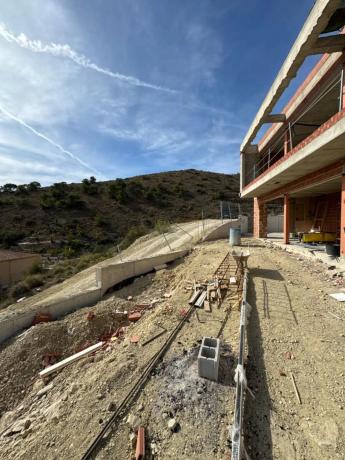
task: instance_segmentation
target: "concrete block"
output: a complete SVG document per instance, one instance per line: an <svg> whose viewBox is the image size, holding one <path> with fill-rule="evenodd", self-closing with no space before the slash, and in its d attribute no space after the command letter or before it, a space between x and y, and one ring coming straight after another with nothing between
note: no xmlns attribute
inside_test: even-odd
<svg viewBox="0 0 345 460"><path fill-rule="evenodd" d="M198 372L200 377L206 378L214 381L218 381L218 376L220 353L220 340L215 338L209 337L204 337L199 351L198 358Z"/></svg>

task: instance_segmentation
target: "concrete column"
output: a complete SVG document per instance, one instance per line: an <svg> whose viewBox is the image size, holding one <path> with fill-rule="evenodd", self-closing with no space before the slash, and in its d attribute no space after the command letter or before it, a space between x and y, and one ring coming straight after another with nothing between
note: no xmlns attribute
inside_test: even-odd
<svg viewBox="0 0 345 460"><path fill-rule="evenodd" d="M340 226L341 224L340 233L340 255L345 258L345 174L344 172L342 176L341 199L341 213Z"/></svg>
<svg viewBox="0 0 345 460"><path fill-rule="evenodd" d="M246 160L243 152L241 152L240 155L240 192L241 194L244 187L246 184L246 179L245 175L246 173L245 160Z"/></svg>
<svg viewBox="0 0 345 460"><path fill-rule="evenodd" d="M263 238L267 237L267 213L266 204L259 199L258 197L254 197L253 216L253 233L254 237L259 238Z"/></svg>
<svg viewBox="0 0 345 460"><path fill-rule="evenodd" d="M284 197L284 244L289 244L290 223L290 215L289 217L290 211L289 195L285 194Z"/></svg>

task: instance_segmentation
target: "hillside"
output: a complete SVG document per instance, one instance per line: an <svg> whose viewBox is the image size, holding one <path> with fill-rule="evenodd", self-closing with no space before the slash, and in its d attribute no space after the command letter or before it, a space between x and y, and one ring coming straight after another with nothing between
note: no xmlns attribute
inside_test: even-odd
<svg viewBox="0 0 345 460"><path fill-rule="evenodd" d="M186 170L146 175L98 183L93 177L78 184L57 183L50 187L30 186L4 186L0 195L0 246L5 247L15 247L19 243L28 242L19 246L34 251L55 255L74 256L83 252L97 251L111 245L120 244L122 249L127 246L137 237L153 229L159 219L170 221L187 221L201 218L202 211L204 218L219 218L219 200L231 201L233 211L237 210L239 186L239 174L230 175L191 170ZM227 204L223 211L229 213Z"/></svg>

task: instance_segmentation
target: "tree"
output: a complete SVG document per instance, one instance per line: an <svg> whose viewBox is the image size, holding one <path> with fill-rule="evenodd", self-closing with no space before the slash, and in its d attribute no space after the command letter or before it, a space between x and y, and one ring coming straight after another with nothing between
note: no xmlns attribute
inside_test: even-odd
<svg viewBox="0 0 345 460"><path fill-rule="evenodd" d="M98 193L98 188L96 182L96 180L94 176L91 176L90 179L85 178L85 179L82 180L82 189L84 193L86 193L90 195L94 195Z"/></svg>
<svg viewBox="0 0 345 460"><path fill-rule="evenodd" d="M22 194L27 194L28 192L27 186L23 184L24 185L18 185L17 188L16 192Z"/></svg>
<svg viewBox="0 0 345 460"><path fill-rule="evenodd" d="M9 193L13 192L17 189L17 185L16 184L8 183L6 184L2 187L3 192L7 192Z"/></svg>
<svg viewBox="0 0 345 460"><path fill-rule="evenodd" d="M52 196L56 199L61 199L65 196L68 189L67 183L65 182L61 182L59 183L54 183L52 187L50 192Z"/></svg>
<svg viewBox="0 0 345 460"><path fill-rule="evenodd" d="M27 185L27 187L28 191L31 192L38 190L41 186L41 184L39 182L35 181L31 182Z"/></svg>

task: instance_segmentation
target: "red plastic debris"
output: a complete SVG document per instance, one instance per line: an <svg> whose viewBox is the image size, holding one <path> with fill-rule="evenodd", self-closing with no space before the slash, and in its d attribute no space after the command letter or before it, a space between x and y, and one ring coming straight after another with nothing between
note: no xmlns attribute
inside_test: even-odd
<svg viewBox="0 0 345 460"><path fill-rule="evenodd" d="M138 343L140 339L141 338L137 335L134 335L130 337L130 342L133 343Z"/></svg>
<svg viewBox="0 0 345 460"><path fill-rule="evenodd" d="M136 322L137 321L141 318L142 314L139 312L133 312L128 315L128 320L132 322Z"/></svg>
<svg viewBox="0 0 345 460"><path fill-rule="evenodd" d="M144 459L145 453L145 432L144 427L139 426L137 436L136 452L135 456L135 460L140 460Z"/></svg>
<svg viewBox="0 0 345 460"><path fill-rule="evenodd" d="M38 324L52 321L53 318L52 317L49 313L37 313L34 318L32 324L33 325L34 325Z"/></svg>

